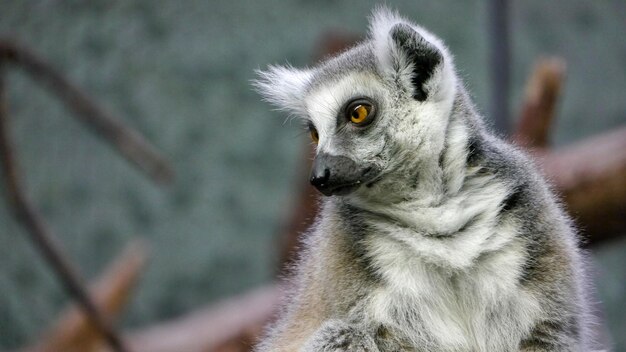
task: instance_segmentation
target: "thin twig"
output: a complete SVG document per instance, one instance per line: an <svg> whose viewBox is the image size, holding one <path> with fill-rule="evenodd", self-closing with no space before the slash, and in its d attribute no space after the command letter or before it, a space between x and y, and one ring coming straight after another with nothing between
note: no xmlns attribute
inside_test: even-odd
<svg viewBox="0 0 626 352"><path fill-rule="evenodd" d="M92 322L104 336L107 341L115 351L120 352L129 351L124 346L118 334L102 316L94 303L89 296L81 279L69 261L65 258L50 229L36 208L27 197L20 182L20 175L10 137L9 129L8 112L4 82L4 61L0 58L0 162L4 170L4 178L9 204L19 222L27 229L32 241L52 266L67 291L76 299Z"/></svg>
<svg viewBox="0 0 626 352"><path fill-rule="evenodd" d="M72 83L50 65L37 55L29 50L10 41L0 39L0 58L18 65L31 74L33 78L42 82L65 103L78 119L92 129L105 140L113 145L125 158L138 167L158 183L169 183L173 178L174 172L165 158L159 154L155 148L139 134L114 117L85 94L82 90Z"/></svg>

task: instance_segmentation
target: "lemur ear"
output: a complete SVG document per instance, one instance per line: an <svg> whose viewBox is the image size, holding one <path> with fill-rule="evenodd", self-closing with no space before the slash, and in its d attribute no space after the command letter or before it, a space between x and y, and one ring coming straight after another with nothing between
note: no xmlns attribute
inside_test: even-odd
<svg viewBox="0 0 626 352"><path fill-rule="evenodd" d="M253 81L253 85L258 92L262 95L264 99L282 110L286 110L290 113L297 114L302 112L304 108L302 98L304 91L310 82L312 75L311 71L296 69L290 66L270 66L266 71L256 70L259 78Z"/></svg>
<svg viewBox="0 0 626 352"><path fill-rule="evenodd" d="M394 45L399 49L397 54L403 56L399 61L398 69L403 70L410 70L410 81L414 91L413 98L419 101L426 100L430 89L426 85L427 81L432 78L435 70L443 61L442 53L432 44L427 41L410 26L404 23L400 23L393 26L390 31L390 35ZM401 67L403 63L405 67Z"/></svg>
<svg viewBox="0 0 626 352"><path fill-rule="evenodd" d="M371 33L379 66L382 71L394 81L398 82L411 91L414 98L419 101L424 101L438 89L442 79L444 55L438 45L442 46L434 36L427 39L431 35L424 30L422 35L416 30L417 26L411 25L395 13L385 9L380 9L375 13L371 26Z"/></svg>

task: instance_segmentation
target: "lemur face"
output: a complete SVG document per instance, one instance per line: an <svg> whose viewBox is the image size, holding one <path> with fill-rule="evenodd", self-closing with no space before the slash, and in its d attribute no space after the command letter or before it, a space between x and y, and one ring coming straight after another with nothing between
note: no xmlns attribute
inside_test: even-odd
<svg viewBox="0 0 626 352"><path fill-rule="evenodd" d="M438 39L419 27L411 25L394 14L386 12L374 18L371 27L370 38L363 43L311 69L299 70L289 67L270 67L255 84L266 99L302 119L309 131L317 151L310 178L311 183L325 195L369 194L383 191L386 185L410 183L424 160L439 156L444 144L445 131L455 92L455 79L450 56Z"/></svg>
<svg viewBox="0 0 626 352"><path fill-rule="evenodd" d="M387 159L384 155L385 151L385 112L387 103L385 98L388 93L374 73L358 72L348 72L337 80L321 83L305 96L307 123L313 141L317 146L317 151L311 172L310 181L323 195L346 195L363 186L372 186L385 168Z"/></svg>

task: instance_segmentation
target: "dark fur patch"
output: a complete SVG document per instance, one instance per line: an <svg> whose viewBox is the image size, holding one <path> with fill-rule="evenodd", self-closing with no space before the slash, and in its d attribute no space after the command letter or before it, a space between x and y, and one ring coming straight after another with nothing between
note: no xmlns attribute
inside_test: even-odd
<svg viewBox="0 0 626 352"><path fill-rule="evenodd" d="M522 286L526 286L529 282L534 281L536 276L537 270L537 263L535 259L529 253L526 258L525 262L523 263L521 273L518 281ZM529 252L534 252L531 250L526 250Z"/></svg>
<svg viewBox="0 0 626 352"><path fill-rule="evenodd" d="M521 204L522 204L523 198L523 192L521 188L517 187L506 197L502 204L501 211L502 212L508 212L516 208Z"/></svg>
<svg viewBox="0 0 626 352"><path fill-rule="evenodd" d="M553 346L553 344L551 344L540 339L536 337L532 337L522 341L520 344L520 348L525 350L527 349L533 351L544 351L542 350L549 351Z"/></svg>
<svg viewBox="0 0 626 352"><path fill-rule="evenodd" d="M552 351L556 350L560 351L563 346L563 342L572 337L569 332L571 329L569 322L563 322L552 320L550 321L544 321L537 324L531 332L529 337L521 341L520 348L534 350L548 350Z"/></svg>
<svg viewBox="0 0 626 352"><path fill-rule="evenodd" d="M427 41L412 28L407 24L401 23L394 26L391 30L392 39L405 54L413 66L413 74L411 80L413 86L415 90L413 96L417 101L424 101L429 97L424 85L429 78L430 79L436 67L443 61L443 57L440 51L433 45Z"/></svg>
<svg viewBox="0 0 626 352"><path fill-rule="evenodd" d="M482 159L482 152L480 144L478 140L475 136L470 136L468 140L468 148L467 159L466 161L468 165L473 166L477 165L480 159Z"/></svg>
<svg viewBox="0 0 626 352"><path fill-rule="evenodd" d="M373 282L379 283L383 279L374 267L364 245L363 241L372 231L367 225L364 217L367 216L364 211L348 204L342 202L338 207L339 216L342 220L346 229L345 233L351 236L351 238L347 240L353 245L349 247L350 254L354 261L356 263L367 273L367 277Z"/></svg>

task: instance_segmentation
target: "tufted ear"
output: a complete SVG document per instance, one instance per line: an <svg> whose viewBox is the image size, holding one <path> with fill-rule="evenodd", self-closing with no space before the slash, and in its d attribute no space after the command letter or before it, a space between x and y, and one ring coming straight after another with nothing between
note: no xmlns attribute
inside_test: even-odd
<svg viewBox="0 0 626 352"><path fill-rule="evenodd" d="M267 101L281 109L297 115L301 113L304 109L303 102L303 95L306 88L311 81L312 73L307 70L302 70L296 69L290 66L271 66L265 71L257 70L259 78L253 82L254 87L263 97Z"/></svg>
<svg viewBox="0 0 626 352"><path fill-rule="evenodd" d="M444 78L444 62L445 48L438 38L419 27L411 24L396 13L380 7L374 14L370 27L370 34L372 38L379 67L384 74L393 81L401 84L412 93L413 98L419 101L424 101L441 90Z"/></svg>

